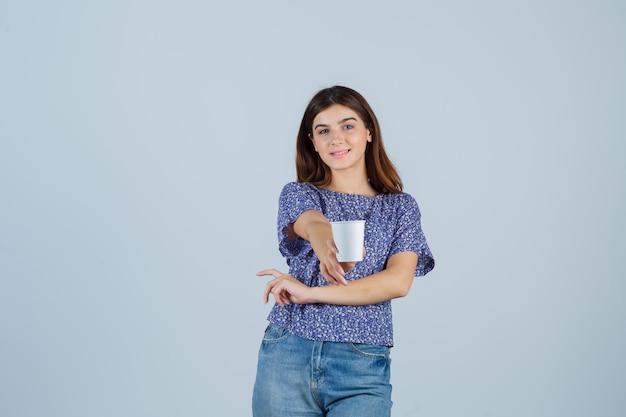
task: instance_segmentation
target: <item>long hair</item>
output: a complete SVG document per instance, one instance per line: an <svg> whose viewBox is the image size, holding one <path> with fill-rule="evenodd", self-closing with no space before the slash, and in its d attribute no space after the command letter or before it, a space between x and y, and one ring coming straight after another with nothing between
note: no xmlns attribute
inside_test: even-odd
<svg viewBox="0 0 626 417"><path fill-rule="evenodd" d="M344 105L357 113L364 122L366 128L370 131L372 140L366 147L365 156L366 172L371 185L378 193L389 194L402 193L403 185L395 167L387 155L383 145L381 132L378 121L372 109L363 96L355 90L341 86L334 86L319 91L310 101L304 113L297 137L296 152L297 182L308 182L321 187L329 185L332 179L331 169L324 163L316 152L311 139L313 121L318 114L334 104Z"/></svg>

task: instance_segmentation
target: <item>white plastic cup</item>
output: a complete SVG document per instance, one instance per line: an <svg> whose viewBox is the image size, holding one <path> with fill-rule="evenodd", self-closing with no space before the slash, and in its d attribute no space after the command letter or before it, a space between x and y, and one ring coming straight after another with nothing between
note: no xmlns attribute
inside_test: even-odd
<svg viewBox="0 0 626 417"><path fill-rule="evenodd" d="M361 261L363 258L365 220L356 220L354 221L341 221L331 222L334 241L338 249L337 258L339 262L354 262Z"/></svg>

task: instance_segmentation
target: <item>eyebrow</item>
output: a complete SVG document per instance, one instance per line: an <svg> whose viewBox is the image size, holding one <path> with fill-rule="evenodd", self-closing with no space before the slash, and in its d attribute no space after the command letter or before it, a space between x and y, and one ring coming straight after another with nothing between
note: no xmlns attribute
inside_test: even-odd
<svg viewBox="0 0 626 417"><path fill-rule="evenodd" d="M342 124L346 122L347 121L352 120L356 121L358 120L354 117L348 117L339 121L338 124ZM319 124L314 127L314 130L318 128L319 127L326 127L329 125L325 124Z"/></svg>

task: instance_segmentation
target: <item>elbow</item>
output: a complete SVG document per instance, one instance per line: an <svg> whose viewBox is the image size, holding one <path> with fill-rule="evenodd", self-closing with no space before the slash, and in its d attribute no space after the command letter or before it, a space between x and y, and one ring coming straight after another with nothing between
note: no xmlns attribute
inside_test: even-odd
<svg viewBox="0 0 626 417"><path fill-rule="evenodd" d="M393 298L407 297L414 279L418 257L416 253L408 251L393 255L388 262L387 272L392 284L391 291L393 294Z"/></svg>
<svg viewBox="0 0 626 417"><path fill-rule="evenodd" d="M393 298L401 298L405 297L409 294L412 284L413 280L412 276L403 279L399 281L395 288L394 295L396 296Z"/></svg>
<svg viewBox="0 0 626 417"><path fill-rule="evenodd" d="M410 286L406 286L406 287L399 288L397 294L395 298L401 298L405 297L409 294L410 288Z"/></svg>

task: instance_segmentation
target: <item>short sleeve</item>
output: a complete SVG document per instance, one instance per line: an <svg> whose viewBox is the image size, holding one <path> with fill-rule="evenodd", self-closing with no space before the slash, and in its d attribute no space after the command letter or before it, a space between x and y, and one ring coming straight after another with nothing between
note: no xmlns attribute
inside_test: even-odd
<svg viewBox="0 0 626 417"><path fill-rule="evenodd" d="M319 196L308 183L291 182L284 186L279 198L277 226L279 249L282 255L288 258L297 256L304 250L310 250L310 244L305 240L299 237L294 240L290 240L287 234L287 229L288 225L296 221L299 216L304 212L310 210L316 210L321 211L321 200Z"/></svg>
<svg viewBox="0 0 626 417"><path fill-rule="evenodd" d="M425 275L434 268L434 259L421 227L421 214L416 200L408 194L404 194L401 203L398 208L401 212L399 214L396 232L391 245L389 256L405 251L412 251L418 253L418 262L415 272L416 277Z"/></svg>

